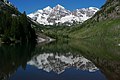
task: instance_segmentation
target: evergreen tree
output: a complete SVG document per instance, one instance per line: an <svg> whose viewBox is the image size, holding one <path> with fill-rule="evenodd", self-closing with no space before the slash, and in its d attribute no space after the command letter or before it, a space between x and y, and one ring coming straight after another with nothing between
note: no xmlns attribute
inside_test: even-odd
<svg viewBox="0 0 120 80"><path fill-rule="evenodd" d="M0 18L0 38L1 38L3 42L9 42L14 40L14 41L18 40L22 42L29 42L35 40L36 37L34 29L31 28L31 24L28 20L25 12L22 14L18 16L12 16L8 13L6 12L2 12L4 13L0 13L0 16L3 16L1 17ZM2 35L4 36L1 36Z"/></svg>

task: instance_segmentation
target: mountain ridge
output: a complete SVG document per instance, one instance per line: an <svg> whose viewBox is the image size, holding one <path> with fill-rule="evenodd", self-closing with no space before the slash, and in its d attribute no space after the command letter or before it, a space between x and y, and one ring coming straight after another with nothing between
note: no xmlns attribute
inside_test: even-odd
<svg viewBox="0 0 120 80"><path fill-rule="evenodd" d="M76 39L74 38L81 39L85 39L98 40L113 41L118 45L120 42L119 35L120 37L119 33L120 35L120 0L106 0L106 2L96 14L91 18L86 21L81 25L79 25L76 29L74 28L75 29L71 31L70 36L70 37Z"/></svg>
<svg viewBox="0 0 120 80"><path fill-rule="evenodd" d="M81 23L90 18L99 10L98 8L94 7L85 8L77 9L73 11L68 10L64 8L64 7L59 4L57 5L56 6L52 8L49 6L41 10L37 10L36 12L29 14L28 15L29 17L41 24L46 25L62 24L66 24L70 26L72 24L76 22L79 23Z"/></svg>

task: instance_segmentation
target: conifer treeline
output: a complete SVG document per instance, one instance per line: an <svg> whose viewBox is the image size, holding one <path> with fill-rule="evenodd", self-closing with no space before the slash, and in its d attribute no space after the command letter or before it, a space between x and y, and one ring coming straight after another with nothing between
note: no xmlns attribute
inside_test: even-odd
<svg viewBox="0 0 120 80"><path fill-rule="evenodd" d="M20 41L18 42L24 42L35 41L36 36L35 33L34 29L32 29L31 24L28 20L26 15L25 12L23 14L19 15L12 14L12 15L7 12L0 12L0 37L1 41L7 43Z"/></svg>

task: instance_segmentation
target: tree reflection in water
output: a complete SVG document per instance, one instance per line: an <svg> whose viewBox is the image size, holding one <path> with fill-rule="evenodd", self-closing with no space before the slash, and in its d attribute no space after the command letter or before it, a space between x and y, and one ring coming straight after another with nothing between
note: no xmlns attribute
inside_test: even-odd
<svg viewBox="0 0 120 80"><path fill-rule="evenodd" d="M23 46L24 45L10 45L12 46L5 45L1 45L0 48L0 80L10 79L8 78L10 77L14 78L16 74L19 73L18 70L21 66L26 72L26 69L27 65L33 65L40 69L42 69L48 72L52 71L58 74L63 73L69 68L75 68L79 70L97 72L95 71L99 70L106 76L107 80L120 80L120 47L115 45L114 43L110 42L98 41L94 42L90 41L68 41L64 42L55 42L47 44L41 45L32 45L28 44ZM11 75L15 74L14 75L14 76ZM30 74L29 72L28 74ZM11 78L10 80L12 80Z"/></svg>
<svg viewBox="0 0 120 80"><path fill-rule="evenodd" d="M0 46L0 80L4 80L9 79L10 76L14 73L15 73L18 68L18 67L22 66L23 69L25 69L27 64L27 60L28 62L34 54L32 52L34 51L35 45L30 45L32 44L27 45L29 44L23 45L18 44L16 45L10 45L12 46L8 45L4 45Z"/></svg>

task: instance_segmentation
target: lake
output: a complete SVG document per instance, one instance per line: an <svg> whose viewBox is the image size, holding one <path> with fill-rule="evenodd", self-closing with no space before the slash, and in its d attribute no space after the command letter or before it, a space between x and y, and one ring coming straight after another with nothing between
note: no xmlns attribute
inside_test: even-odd
<svg viewBox="0 0 120 80"><path fill-rule="evenodd" d="M57 41L49 43L43 43L35 45L31 44L22 45L18 44L14 45L6 45L4 44L0 45L0 80L120 80L120 48L116 43L110 42L101 41L97 41L91 42L93 41L73 40L69 41Z"/></svg>

